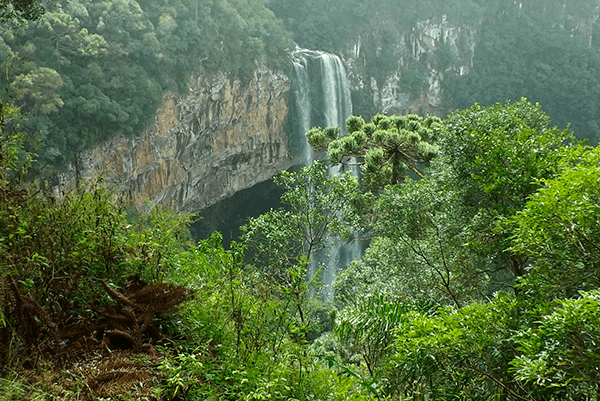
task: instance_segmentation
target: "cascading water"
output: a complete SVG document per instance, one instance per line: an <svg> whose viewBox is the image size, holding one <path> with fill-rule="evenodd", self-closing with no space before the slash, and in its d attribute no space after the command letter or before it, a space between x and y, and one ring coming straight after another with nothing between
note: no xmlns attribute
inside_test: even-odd
<svg viewBox="0 0 600 401"><path fill-rule="evenodd" d="M308 61L306 57L298 56L298 51L293 54L294 77L293 82L293 89L294 99L292 111L294 117L293 138L296 146L300 151L297 153L301 155L301 164L307 166L311 164L313 159L312 151L305 138L300 137L311 128L312 119L311 118L311 87L308 72Z"/></svg>
<svg viewBox="0 0 600 401"><path fill-rule="evenodd" d="M314 157L312 150L306 139L305 133L314 126L338 126L345 133L345 121L352 113L352 107L349 87L345 70L340 59L335 55L324 52L301 49L297 49L292 55L294 69L293 90L294 99L292 113L294 124L294 145L301 156L301 164L307 166L313 163ZM352 260L361 257L360 244L344 244L339 240L329 239L328 253L318 255L312 263L310 275L314 275L317 263L322 263L325 267L322 273L323 293L323 301L329 301L333 296L333 289L332 284L339 269L347 266ZM339 167L330 169L330 174L339 174Z"/></svg>
<svg viewBox="0 0 600 401"><path fill-rule="evenodd" d="M292 113L294 124L294 141L298 151L297 153L302 156L301 164L310 165L314 158L311 150L306 140L305 133L314 126L338 126L345 131L345 120L352 114L352 107L349 87L344 67L340 59L335 55L319 51L298 49L291 54L294 68L293 89L294 99Z"/></svg>

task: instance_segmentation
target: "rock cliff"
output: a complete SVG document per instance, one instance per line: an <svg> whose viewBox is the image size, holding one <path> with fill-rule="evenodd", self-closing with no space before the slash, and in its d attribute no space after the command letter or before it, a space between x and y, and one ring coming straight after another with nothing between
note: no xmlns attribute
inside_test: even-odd
<svg viewBox="0 0 600 401"><path fill-rule="evenodd" d="M140 209L145 202L169 204L184 212L198 212L238 192L270 179L278 170L290 168L295 162L292 148L298 139L290 141L291 130L289 102L291 83L287 76L259 64L249 82L242 82L222 73L212 74L201 72L191 77L187 94L165 93L161 107L157 110L155 123L139 136L119 136L80 153L73 169L59 177L58 192L78 178L89 178L103 172L106 180ZM368 112L438 114L444 114L442 82L447 71L466 73L471 66L475 41L475 30L466 26L456 26L443 19L423 21L409 29L391 24L394 40L386 46L381 43L381 32L360 35L340 53L344 62L353 96L355 114L370 114ZM448 54L449 62L439 62L442 47ZM415 86L406 81L415 81L414 65L420 65ZM356 103L357 95L366 99L367 106Z"/></svg>
<svg viewBox="0 0 600 401"><path fill-rule="evenodd" d="M269 179L281 169L288 169L292 163L286 131L287 120L289 115L288 98L290 84L288 76L259 65L251 78L246 84L225 74L199 73L191 77L188 94L165 93L162 106L157 110L155 123L140 136L134 137L120 136L82 152L71 171L60 176L56 191L60 191L77 177L88 178L102 172L108 182L140 208L145 202L169 204L184 212L196 212L239 191Z"/></svg>
<svg viewBox="0 0 600 401"><path fill-rule="evenodd" d="M443 14L437 16L433 10L430 18L407 24L394 19L394 12L383 10L377 12L366 29L348 37L338 52L347 66L349 81L353 96L354 113L368 115L379 112L386 114L432 114L443 116L458 106L452 93L456 79L473 71L476 48L480 45L483 33L499 21L449 17ZM565 31L566 35L577 38L591 48L594 37L598 36L597 22L600 18L600 6L594 7L592 12L583 14L576 4L556 3L543 8L543 14L553 15L556 27ZM521 18L521 12L525 5L516 1L507 10L499 11L501 15L512 13L506 20ZM543 20L535 23L543 26Z"/></svg>
<svg viewBox="0 0 600 401"><path fill-rule="evenodd" d="M472 66L476 42L477 27L473 25L457 24L447 20L446 16L420 21L410 27L402 26L391 21L378 27L371 32L358 36L348 44L342 54L348 69L349 82L352 90L355 109L358 113L381 112L385 114L405 114L410 113L443 115L448 112L443 92L444 78L447 73L466 75ZM386 17L382 14L381 19L385 21Z"/></svg>

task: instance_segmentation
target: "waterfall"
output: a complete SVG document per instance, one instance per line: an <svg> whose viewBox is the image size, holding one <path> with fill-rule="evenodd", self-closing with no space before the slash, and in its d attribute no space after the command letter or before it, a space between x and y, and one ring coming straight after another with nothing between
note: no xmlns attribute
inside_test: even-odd
<svg viewBox="0 0 600 401"><path fill-rule="evenodd" d="M313 152L306 139L305 133L314 126L337 126L345 133L345 121L352 113L351 97L346 73L342 63L338 56L324 52L301 49L296 49L292 54L294 73L292 88L293 92L292 114L294 134L293 139L293 146L300 158L300 164L307 166L313 163L314 157ZM314 275L318 263L325 266L322 272L323 296L324 301L329 301L333 296L332 284L339 269L347 267L352 260L361 257L360 244L344 244L338 239L329 238L328 243L328 252L323 252L312 259L310 275ZM330 174L339 174L339 167L330 168Z"/></svg>
<svg viewBox="0 0 600 401"><path fill-rule="evenodd" d="M341 60L335 55L324 53L321 58L321 62L323 89L324 103L323 108L325 116L326 125L329 126L335 125L340 127L345 131L345 121L352 113L352 107L349 87L345 71Z"/></svg>
<svg viewBox="0 0 600 401"><path fill-rule="evenodd" d="M301 49L297 49L292 54L294 73L292 86L293 96L292 118L294 135L293 140L296 153L301 157L300 164L305 165L310 165L314 157L305 137L305 133L314 126L338 126L345 132L345 120L352 114L352 107L349 86L344 67L338 56L324 52Z"/></svg>
<svg viewBox="0 0 600 401"><path fill-rule="evenodd" d="M310 82L308 72L308 62L306 58L302 57L293 57L294 75L293 85L294 103L293 112L296 122L294 125L294 138L300 145L301 164L308 167L312 162L312 152L305 139L300 137L302 132L306 133L311 127L311 103Z"/></svg>

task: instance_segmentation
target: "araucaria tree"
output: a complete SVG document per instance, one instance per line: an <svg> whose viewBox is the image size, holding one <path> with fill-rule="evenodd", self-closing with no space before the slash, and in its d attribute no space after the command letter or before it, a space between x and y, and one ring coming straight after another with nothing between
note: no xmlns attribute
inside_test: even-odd
<svg viewBox="0 0 600 401"><path fill-rule="evenodd" d="M378 113L367 124L362 117L354 116L349 117L346 124L348 135L340 136L340 129L336 127L328 127L324 129L316 127L308 131L306 135L311 146L317 151L327 148L327 159L331 165L349 163L351 158L359 158L365 160L361 162L362 184L368 189L375 192L380 191L386 184L397 184L401 182L410 170L421 177L422 175L419 164L428 162L437 152L437 147L431 143L441 126L439 118L430 116L425 119L417 115L399 116L388 117Z"/></svg>

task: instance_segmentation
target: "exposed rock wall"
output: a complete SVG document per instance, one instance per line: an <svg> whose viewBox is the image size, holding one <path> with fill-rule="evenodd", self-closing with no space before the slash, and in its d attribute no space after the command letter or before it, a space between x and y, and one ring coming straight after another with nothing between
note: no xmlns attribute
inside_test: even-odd
<svg viewBox="0 0 600 401"><path fill-rule="evenodd" d="M103 171L107 181L113 185L139 208L146 202L169 204L184 212L196 212L242 189L248 188L273 176L280 169L288 169L292 163L286 131L287 120L289 115L288 98L290 84L288 76L259 65L250 81L243 83L224 74L199 73L191 77L188 95L165 94L163 104L156 113L156 122L139 137L116 137L80 154L75 168L60 177L56 191L60 191L78 176L86 179Z"/></svg>
<svg viewBox="0 0 600 401"><path fill-rule="evenodd" d="M443 115L448 111L444 101L443 83L446 73L464 75L471 69L476 43L477 27L461 24L454 24L442 16L422 21L411 27L402 26L390 21L383 25L389 38L391 31L395 39L392 46L383 43L381 32L375 31L361 35L348 45L343 54L343 58L349 69L349 79L352 91L361 93L361 97L367 100L368 105L362 105L362 109L389 114L403 114L410 113ZM382 72L377 64L384 56L388 57L388 70ZM407 82L416 79L420 80L417 90Z"/></svg>
<svg viewBox="0 0 600 401"><path fill-rule="evenodd" d="M408 26L393 19L394 13L381 10L373 19L369 29L348 38L344 47L339 53L347 66L350 85L353 95L354 111L358 114L369 114L380 112L387 114L403 114L407 113L445 115L453 109L452 95L447 89L452 89L448 77L467 75L473 68L473 61L480 32L485 28L484 21L458 19L450 19L445 15L436 15ZM568 10L575 12L579 6L566 2L562 4L548 5L549 13L551 8L563 10L556 15L558 27L566 29L571 36L580 36L591 48L597 23L600 18L600 5L587 15L570 15ZM514 7L520 17L524 3L515 1L510 7Z"/></svg>

